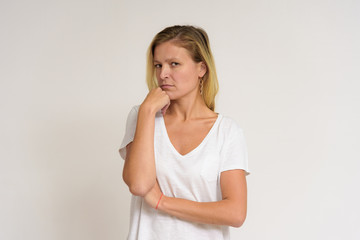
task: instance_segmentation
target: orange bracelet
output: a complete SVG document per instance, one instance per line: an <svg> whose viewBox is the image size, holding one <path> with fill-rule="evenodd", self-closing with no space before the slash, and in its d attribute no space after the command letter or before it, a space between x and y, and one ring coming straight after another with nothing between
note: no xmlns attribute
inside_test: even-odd
<svg viewBox="0 0 360 240"><path fill-rule="evenodd" d="M158 206L163 195L163 193L162 193L159 199L155 209L157 210L158 208Z"/></svg>

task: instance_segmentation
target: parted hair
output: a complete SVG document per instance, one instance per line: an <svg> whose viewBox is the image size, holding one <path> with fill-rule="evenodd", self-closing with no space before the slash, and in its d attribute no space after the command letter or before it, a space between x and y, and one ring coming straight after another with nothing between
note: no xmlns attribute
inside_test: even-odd
<svg viewBox="0 0 360 240"><path fill-rule="evenodd" d="M202 93L204 101L208 108L214 111L215 109L215 97L218 92L219 87L214 60L211 50L207 33L202 28L186 25L182 26L177 25L168 27L155 35L147 51L147 59L146 80L149 90L158 87L158 83L155 75L154 56L154 51L157 46L167 41L171 41L178 46L184 48L188 51L194 62L202 62L206 65L207 71L203 78L203 88Z"/></svg>

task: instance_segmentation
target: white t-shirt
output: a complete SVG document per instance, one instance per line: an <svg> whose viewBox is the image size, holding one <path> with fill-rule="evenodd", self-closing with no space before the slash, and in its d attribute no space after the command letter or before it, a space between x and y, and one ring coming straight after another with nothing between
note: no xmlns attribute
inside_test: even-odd
<svg viewBox="0 0 360 240"><path fill-rule="evenodd" d="M242 130L235 121L220 114L210 130L199 146L185 155L181 155L172 144L167 133L163 116L159 110L155 117L154 142L156 169L157 178L161 189L165 196L186 199L199 202L205 202L220 201L222 198L220 184L220 176L221 172L234 169L243 169L249 175L248 164L248 159L246 145ZM225 226L196 223L182 220L152 208L146 203L142 197L132 196L131 205L130 227L128 236L128 240L211 240L230 240L229 227ZM119 151L122 158L125 159L126 155L126 145L132 141L135 133L139 106L134 106L131 110L128 116L126 126L126 132Z"/></svg>

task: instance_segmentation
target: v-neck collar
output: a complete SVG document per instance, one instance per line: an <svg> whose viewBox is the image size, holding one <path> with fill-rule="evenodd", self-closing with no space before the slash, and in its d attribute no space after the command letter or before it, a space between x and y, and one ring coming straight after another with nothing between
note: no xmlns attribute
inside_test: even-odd
<svg viewBox="0 0 360 240"><path fill-rule="evenodd" d="M167 131L164 118L162 114L160 113L161 117L160 115L161 120L162 130L167 140L167 141L171 148L174 153L178 156L182 158L185 158L190 156L197 152L206 142L218 124L222 116L220 113L217 113L218 115L217 119L215 121L209 131L199 145L193 149L189 152L183 155L179 153L177 149L174 146L171 141Z"/></svg>

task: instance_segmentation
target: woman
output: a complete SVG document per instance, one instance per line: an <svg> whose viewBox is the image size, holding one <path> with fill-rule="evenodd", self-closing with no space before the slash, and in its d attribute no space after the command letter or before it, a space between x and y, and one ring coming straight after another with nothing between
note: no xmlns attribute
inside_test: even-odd
<svg viewBox="0 0 360 240"><path fill-rule="evenodd" d="M190 240L229 239L229 226L240 227L245 220L247 195L245 177L248 173L246 146L242 130L233 120L215 112L215 96L218 90L218 83L213 58L205 30L191 26L175 26L166 28L155 36L148 49L147 70L147 82L150 91L141 105L133 107L129 114L127 121L126 133L119 151L124 161L123 178L133 196L131 207L131 221L128 239L153 240L183 239Z"/></svg>

